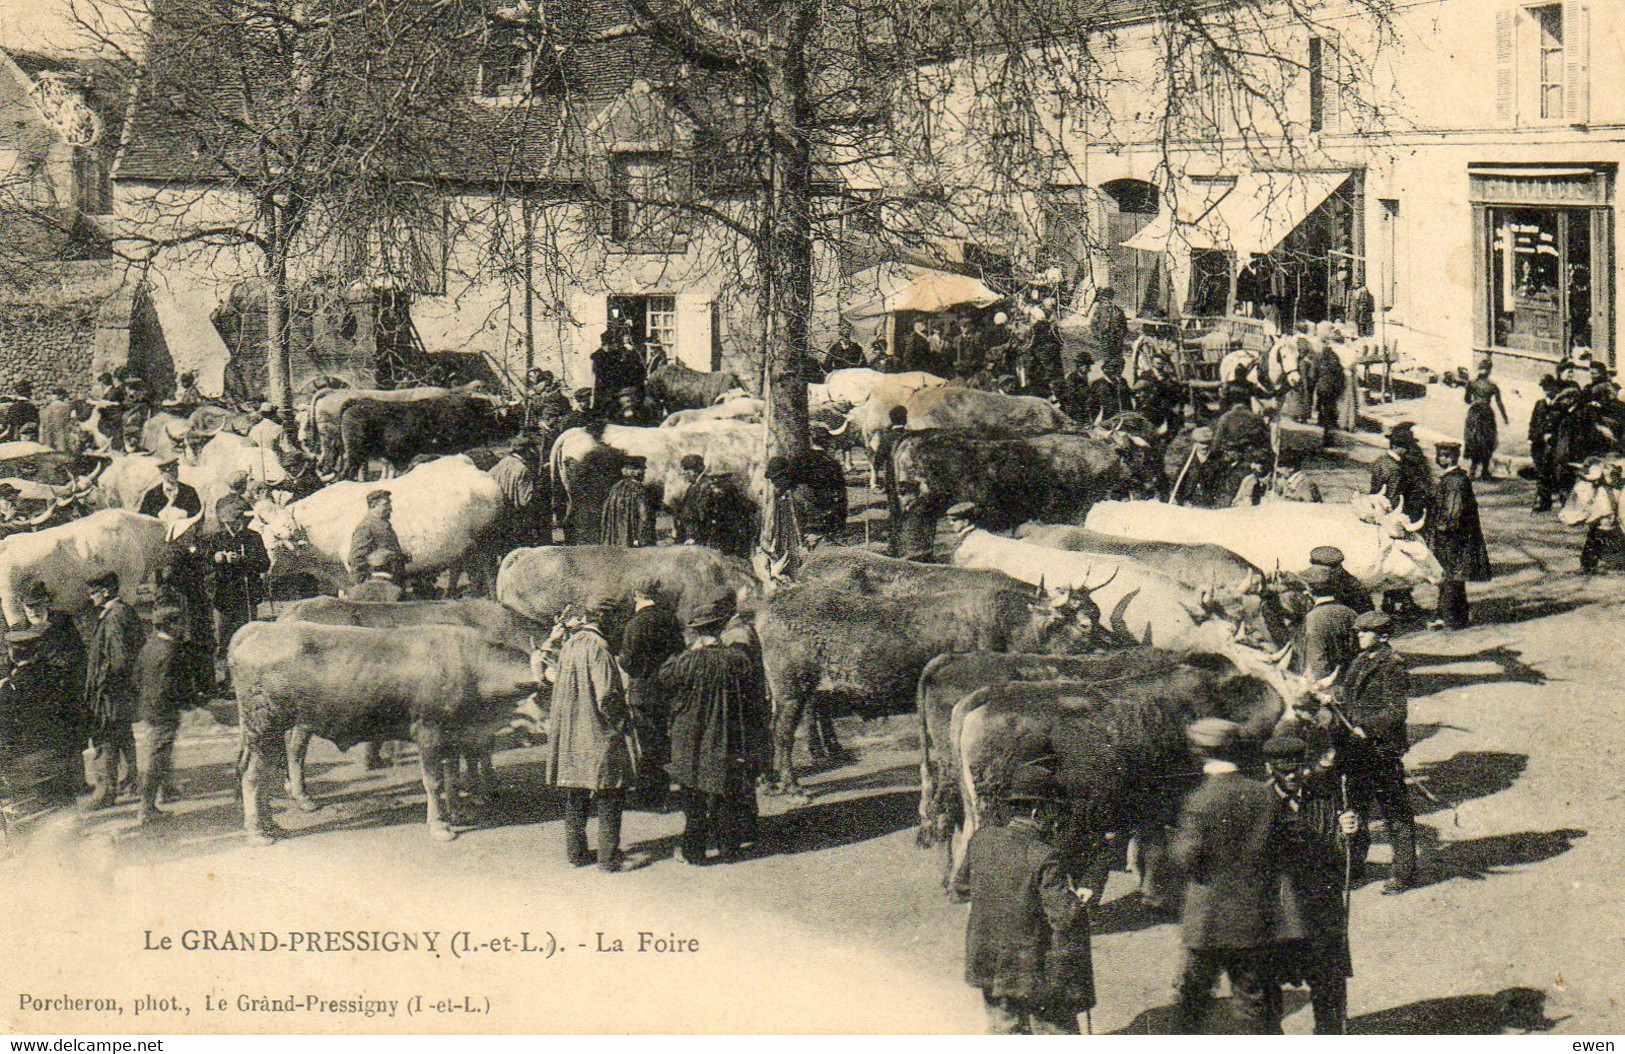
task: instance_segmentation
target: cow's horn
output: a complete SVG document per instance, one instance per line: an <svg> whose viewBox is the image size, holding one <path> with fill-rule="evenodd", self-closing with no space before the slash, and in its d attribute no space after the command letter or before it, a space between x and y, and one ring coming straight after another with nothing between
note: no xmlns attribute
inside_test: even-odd
<svg viewBox="0 0 1625 1054"><path fill-rule="evenodd" d="M1038 597L1043 598L1047 596L1045 577L1042 573L1036 587L1036 593Z"/></svg>
<svg viewBox="0 0 1625 1054"><path fill-rule="evenodd" d="M1114 567L1111 573L1106 580L1094 587L1089 587L1085 582L1085 592L1091 595L1111 584L1115 579L1120 571L1120 567Z"/></svg>
<svg viewBox="0 0 1625 1054"><path fill-rule="evenodd" d="M1404 525L1409 532L1419 534L1424 530L1428 515L1425 511L1420 520L1408 522Z"/></svg>
<svg viewBox="0 0 1625 1054"><path fill-rule="evenodd" d="M1341 673L1340 665L1324 678L1315 680L1314 684L1317 689L1322 690L1330 689L1336 682Z"/></svg>
<svg viewBox="0 0 1625 1054"><path fill-rule="evenodd" d="M851 419L848 417L843 419L843 423L838 429L830 430L827 434L831 437L838 437L844 435L851 425Z"/></svg>
<svg viewBox="0 0 1625 1054"><path fill-rule="evenodd" d="M1268 661L1273 665L1284 668L1289 661L1293 650L1293 644L1290 641L1277 652L1272 655L1268 656Z"/></svg>

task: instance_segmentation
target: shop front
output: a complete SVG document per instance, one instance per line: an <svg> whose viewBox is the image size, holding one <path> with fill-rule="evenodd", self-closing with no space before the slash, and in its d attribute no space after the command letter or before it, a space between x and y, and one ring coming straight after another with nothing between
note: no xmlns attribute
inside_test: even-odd
<svg viewBox="0 0 1625 1054"><path fill-rule="evenodd" d="M1475 343L1478 354L1522 361L1539 371L1575 352L1588 348L1596 360L1616 365L1613 306L1613 166L1474 166L1469 169L1477 265L1475 269Z"/></svg>

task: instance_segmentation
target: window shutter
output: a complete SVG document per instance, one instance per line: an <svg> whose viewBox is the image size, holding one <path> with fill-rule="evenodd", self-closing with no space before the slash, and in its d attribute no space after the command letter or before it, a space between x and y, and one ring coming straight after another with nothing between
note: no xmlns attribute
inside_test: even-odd
<svg viewBox="0 0 1625 1054"><path fill-rule="evenodd" d="M1328 134L1341 134L1347 130L1344 126L1344 99L1343 82L1345 75L1340 54L1335 46L1328 44L1322 48L1323 126Z"/></svg>
<svg viewBox="0 0 1625 1054"><path fill-rule="evenodd" d="M1516 10L1511 7L1504 7L1496 13L1496 110L1498 120L1505 123L1515 123L1517 119L1516 36Z"/></svg>
<svg viewBox="0 0 1625 1054"><path fill-rule="evenodd" d="M676 294L676 358L691 369L707 372L715 370L719 364L714 353L713 296L707 293Z"/></svg>
<svg viewBox="0 0 1625 1054"><path fill-rule="evenodd" d="M1570 124L1587 124L1590 120L1590 21L1588 4L1571 0L1564 5L1563 24L1565 55L1565 113Z"/></svg>

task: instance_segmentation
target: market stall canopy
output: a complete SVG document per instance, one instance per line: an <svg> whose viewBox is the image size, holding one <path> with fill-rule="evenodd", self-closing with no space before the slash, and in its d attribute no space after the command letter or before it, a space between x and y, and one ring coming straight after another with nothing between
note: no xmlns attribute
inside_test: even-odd
<svg viewBox="0 0 1625 1054"><path fill-rule="evenodd" d="M1174 245L1183 245L1193 250L1234 251L1236 270L1244 269L1255 256L1270 253L1348 180L1350 172L1254 172L1241 175L1235 181L1185 185L1173 211L1165 206L1155 219L1137 234L1122 243L1125 247L1150 252L1164 252Z"/></svg>
<svg viewBox="0 0 1625 1054"><path fill-rule="evenodd" d="M982 282L972 277L912 265L885 263L855 273L846 283L848 293L842 305L842 317L855 324L903 311L934 313L960 306L988 307L1004 298Z"/></svg>

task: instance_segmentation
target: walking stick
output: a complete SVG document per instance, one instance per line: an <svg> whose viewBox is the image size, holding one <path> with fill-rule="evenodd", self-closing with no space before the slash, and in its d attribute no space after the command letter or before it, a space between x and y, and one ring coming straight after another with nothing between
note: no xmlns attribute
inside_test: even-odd
<svg viewBox="0 0 1625 1054"><path fill-rule="evenodd" d="M1343 839L1344 845L1345 866L1343 892L1345 942L1346 944L1350 915L1352 876L1352 841L1346 834ZM1349 810L1349 800L1346 774L1340 774L1340 783L1342 810L1346 814ZM1346 994L1340 1018L1341 1034L1346 1035L1348 1013Z"/></svg>

